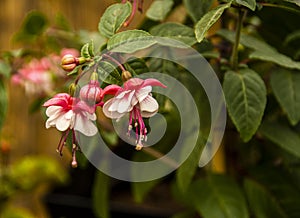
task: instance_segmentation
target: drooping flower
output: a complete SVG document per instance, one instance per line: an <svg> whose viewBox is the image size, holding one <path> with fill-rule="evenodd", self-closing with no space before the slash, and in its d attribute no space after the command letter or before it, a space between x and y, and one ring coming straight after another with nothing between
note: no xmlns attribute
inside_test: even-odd
<svg viewBox="0 0 300 218"><path fill-rule="evenodd" d="M46 122L46 128L55 127L60 131L64 132L57 148L57 151L62 155L62 150L65 143L70 132L72 132L73 154L73 159L72 166L76 167L77 163L75 153L78 148L76 139L75 134L75 130L78 131L87 136L92 136L96 134L98 130L95 124L92 122L96 120L95 110L94 107L89 106L83 101L77 98L73 97L66 93L59 93L52 98L45 102L43 106L47 107L46 111L46 115L49 117Z"/></svg>
<svg viewBox="0 0 300 218"><path fill-rule="evenodd" d="M159 106L156 100L151 96L152 86L167 87L155 79L149 79L143 80L139 78L132 78L125 82L123 87L116 87L116 84L112 87L108 86L103 92L103 95L115 93L115 96L104 103L103 107L103 111L106 116L113 119L118 119L129 113L128 135L133 127L135 128L136 136L136 149L139 150L143 147L142 141L146 140L147 130L143 118L147 118L151 117L157 113Z"/></svg>

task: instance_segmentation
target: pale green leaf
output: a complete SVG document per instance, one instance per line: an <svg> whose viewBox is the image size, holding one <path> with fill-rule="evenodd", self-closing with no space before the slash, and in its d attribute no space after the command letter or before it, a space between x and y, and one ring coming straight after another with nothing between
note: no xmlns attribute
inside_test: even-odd
<svg viewBox="0 0 300 218"><path fill-rule="evenodd" d="M258 218L268 218L272 217L281 218L288 218L288 217L285 213L281 207L281 206L274 196L263 186L260 184L252 180L248 179L246 179L244 183L244 186L249 204L250 207L253 212L255 217Z"/></svg>
<svg viewBox="0 0 300 218"><path fill-rule="evenodd" d="M139 50L144 49L156 43L156 42L153 37L148 32L141 30L127 30L114 35L108 40L107 45L107 49L112 51L115 52L132 53Z"/></svg>
<svg viewBox="0 0 300 218"><path fill-rule="evenodd" d="M291 58L276 51L255 51L248 56L252 59L257 59L259 60L272 62L280 66L281 66L292 69L300 69L300 62L297 62L291 59Z"/></svg>
<svg viewBox="0 0 300 218"><path fill-rule="evenodd" d="M292 125L296 125L300 120L300 75L298 72L294 72L286 69L279 69L277 70L272 72L270 81L273 92L280 105L287 114L289 120Z"/></svg>
<svg viewBox="0 0 300 218"><path fill-rule="evenodd" d="M200 0L183 0L184 4L188 14L192 19L195 22L197 22L203 15L207 13L210 7L212 6L213 0L204 0L198 1Z"/></svg>
<svg viewBox="0 0 300 218"><path fill-rule="evenodd" d="M108 203L109 197L109 183L110 181L108 176L99 171L96 174L94 181L92 193L93 203L93 209L96 216L100 218L108 218L110 217L109 212L109 201Z"/></svg>
<svg viewBox="0 0 300 218"><path fill-rule="evenodd" d="M265 42L255 37L249 35L243 34L241 34L240 43L245 46L254 50L249 56L251 59L255 59L260 60L271 62L284 67L294 69L300 69L300 62L298 62L293 60L289 57L280 53L274 48L269 45ZM233 43L235 40L235 33L231 31L222 29L217 33L231 42Z"/></svg>
<svg viewBox="0 0 300 218"><path fill-rule="evenodd" d="M199 180L193 183L189 190L187 194L190 199L190 204L193 204L197 210L203 218L248 218L249 215L245 198L240 188L236 182L230 178L226 176L220 175L211 175L206 178Z"/></svg>
<svg viewBox="0 0 300 218"><path fill-rule="evenodd" d="M197 41L200 42L204 39L206 33L215 22L220 18L224 11L226 9L230 7L231 3L227 3L218 6L207 13L196 23L195 29L195 33Z"/></svg>
<svg viewBox="0 0 300 218"><path fill-rule="evenodd" d="M114 4L108 7L102 16L99 23L98 28L100 33L104 36L108 38L109 38L115 34L120 28L127 19L131 13L132 9L130 2L128 2L124 4L120 3Z"/></svg>
<svg viewBox="0 0 300 218"><path fill-rule="evenodd" d="M291 154L295 155L296 157L300 158L300 139L299 135L290 129L289 127L276 123L263 122L259 130L259 132L274 143L281 147L283 149Z"/></svg>
<svg viewBox="0 0 300 218"><path fill-rule="evenodd" d="M235 2L248 8L252 10L253 11L255 10L256 6L256 0L235 0Z"/></svg>
<svg viewBox="0 0 300 218"><path fill-rule="evenodd" d="M261 122L264 111L266 104L266 88L264 83L260 76L255 72L249 69L243 69L238 72L234 72L230 71L225 74L223 86L227 107L230 116L232 120L240 134L241 138L246 142L250 140L255 133Z"/></svg>
<svg viewBox="0 0 300 218"><path fill-rule="evenodd" d="M151 5L149 9L147 10L146 15L149 19L156 21L160 21L164 20L167 15L170 11L171 10L174 3L173 0L155 0Z"/></svg>
<svg viewBox="0 0 300 218"><path fill-rule="evenodd" d="M156 26L150 30L150 33L155 36L166 37L183 42L184 43L191 46L197 42L195 36L194 31L193 29L182 24L177 23L173 23L169 22L171 23L164 23Z"/></svg>
<svg viewBox="0 0 300 218"><path fill-rule="evenodd" d="M87 43L83 45L81 49L81 56L87 59L91 58L91 55L89 53L89 43Z"/></svg>

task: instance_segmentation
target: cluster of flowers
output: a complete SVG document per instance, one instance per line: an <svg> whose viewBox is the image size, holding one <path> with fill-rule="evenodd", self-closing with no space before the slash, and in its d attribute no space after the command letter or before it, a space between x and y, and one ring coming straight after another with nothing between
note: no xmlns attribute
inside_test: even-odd
<svg viewBox="0 0 300 218"><path fill-rule="evenodd" d="M54 54L49 55L49 56L38 59L35 58L30 60L31 61L23 65L23 67L18 70L17 73L12 76L12 83L14 84L23 86L25 88L25 92L30 95L33 94L41 95L48 94L53 92L54 84L54 78L61 78L65 77L65 73L63 71L60 67L62 57L67 54L71 54L75 56L79 56L79 50L65 48L61 50L60 55Z"/></svg>
<svg viewBox="0 0 300 218"><path fill-rule="evenodd" d="M151 117L157 113L159 107L157 101L151 96L152 86L167 87L155 79L148 79L132 78L130 72L124 70L123 78L127 78L122 87L114 84L109 85L102 89L98 81L98 76L96 72L92 73L91 78L89 83L81 88L79 92L79 96L71 96L76 90L71 90L77 88L76 84L71 85L70 94L66 93L59 93L52 98L45 102L43 106L47 107L46 114L49 117L46 122L46 128L54 127L63 132L62 137L56 150L61 154L69 133L72 133L72 153L73 155L72 166L77 168L76 151L79 150L78 142L75 135L75 130L87 136L94 136L98 131L95 122L97 118L95 112L97 107L102 107L103 112L108 118L115 119L119 119L129 112L128 133L135 127L136 145L136 149L139 150L143 148L143 143L146 139L147 131L143 118L147 118ZM62 60L62 68L69 71L76 66L82 63L82 59L68 54ZM107 100L104 100L107 95L113 96Z"/></svg>

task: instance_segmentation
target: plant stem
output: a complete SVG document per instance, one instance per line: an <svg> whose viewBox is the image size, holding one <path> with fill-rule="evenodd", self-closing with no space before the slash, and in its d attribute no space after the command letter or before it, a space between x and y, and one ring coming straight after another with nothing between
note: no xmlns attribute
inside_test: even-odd
<svg viewBox="0 0 300 218"><path fill-rule="evenodd" d="M237 70L238 66L238 47L239 45L241 32L243 23L243 19L246 11L240 9L238 15L237 25L236 29L235 42L234 44L232 53L231 58L231 65L232 69Z"/></svg>

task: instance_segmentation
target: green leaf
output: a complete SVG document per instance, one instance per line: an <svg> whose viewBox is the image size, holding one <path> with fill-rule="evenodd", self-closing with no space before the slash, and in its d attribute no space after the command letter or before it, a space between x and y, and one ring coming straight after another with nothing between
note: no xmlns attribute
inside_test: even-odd
<svg viewBox="0 0 300 218"><path fill-rule="evenodd" d="M37 11L33 11L29 13L28 14L24 20L22 25L21 30L24 34L33 35L40 35L45 29L48 23L48 22L44 14L40 12Z"/></svg>
<svg viewBox="0 0 300 218"><path fill-rule="evenodd" d="M148 194L156 185L162 181L162 179L155 179L150 181L144 182L134 182L131 184L133 196L135 201L138 203L139 203L143 202ZM137 152L139 153L135 153L132 159L135 162L145 162L153 160L153 158L147 154L145 153ZM133 177L139 177L143 174L148 174L152 172L142 171L137 171L136 168L132 167L131 172ZM155 169L156 168L152 169L155 170Z"/></svg>
<svg viewBox="0 0 300 218"><path fill-rule="evenodd" d="M95 177L92 191L93 205L94 213L100 218L108 218L110 217L109 212L109 202L108 204L109 196L109 191L110 187L109 183L110 181L108 176L99 171L98 171Z"/></svg>
<svg viewBox="0 0 300 218"><path fill-rule="evenodd" d="M282 0L284 1L296 4L298 6L300 6L300 0Z"/></svg>
<svg viewBox="0 0 300 218"><path fill-rule="evenodd" d="M146 197L149 192L162 180L158 179L155 179L157 180L153 180L146 182L136 182L132 183L132 188L134 200L138 203L142 203Z"/></svg>
<svg viewBox="0 0 300 218"><path fill-rule="evenodd" d="M127 30L114 35L108 40L107 45L107 49L112 51L115 52L132 53L139 50L144 49L156 43L156 42L153 37L148 32L140 30Z"/></svg>
<svg viewBox="0 0 300 218"><path fill-rule="evenodd" d="M248 179L246 179L244 183L244 186L249 204L251 209L253 212L255 217L258 218L268 218L272 217L281 218L286 218L288 217L285 213L281 207L281 206L274 196L262 185L252 180Z"/></svg>
<svg viewBox="0 0 300 218"><path fill-rule="evenodd" d="M211 175L206 178L199 180L193 183L189 190L187 194L191 198L190 204L193 204L197 210L203 218L215 218L213 217L222 218L249 218L246 201L242 191L236 182L229 177L222 175Z"/></svg>
<svg viewBox="0 0 300 218"><path fill-rule="evenodd" d="M211 10L202 17L196 24L195 29L195 33L197 41L200 42L204 39L206 33L215 22L220 18L223 13L225 9L229 8L231 4L231 1L230 3L222 4Z"/></svg>
<svg viewBox="0 0 300 218"><path fill-rule="evenodd" d="M192 152L188 158L179 168L176 172L176 179L177 185L181 192L185 192L188 188L190 185L198 167L200 156L202 152L203 146L204 148L205 143L203 140L199 139L195 147ZM192 138L194 137L193 135Z"/></svg>
<svg viewBox="0 0 300 218"><path fill-rule="evenodd" d="M91 58L91 56L89 52L89 43L87 43L83 45L81 49L81 56L87 59Z"/></svg>
<svg viewBox="0 0 300 218"><path fill-rule="evenodd" d="M133 59L129 59L124 65L127 71L128 70L133 76L137 75L142 74L146 72L149 72L149 69L144 60L139 58L131 58Z"/></svg>
<svg viewBox="0 0 300 218"><path fill-rule="evenodd" d="M235 2L248 8L252 10L253 11L255 11L256 5L256 0L235 0Z"/></svg>
<svg viewBox="0 0 300 218"><path fill-rule="evenodd" d="M19 31L15 34L13 39L18 42L29 43L36 43L37 38L45 31L48 25L48 21L43 13L36 11L30 11L26 16Z"/></svg>
<svg viewBox="0 0 300 218"><path fill-rule="evenodd" d="M1 59L0 61L0 75L2 75L6 78L8 78L10 76L11 70L11 66L3 61Z"/></svg>
<svg viewBox="0 0 300 218"><path fill-rule="evenodd" d="M150 19L156 21L160 21L164 20L167 15L171 10L174 3L173 0L155 0L151 5L148 10L147 9L146 16Z"/></svg>
<svg viewBox="0 0 300 218"><path fill-rule="evenodd" d="M120 3L114 4L108 7L102 16L99 23L98 28L100 33L104 36L108 38L109 38L115 34L120 28L127 19L131 13L132 9L130 2L128 2L124 4Z"/></svg>
<svg viewBox="0 0 300 218"><path fill-rule="evenodd" d="M254 50L249 56L249 58L259 60L271 62L284 67L292 69L300 69L300 62L295 61L293 60L289 57L280 53L274 48L269 45L265 42L259 39L249 35L243 34L241 34L240 43L245 46ZM225 38L233 43L235 40L235 34L234 32L222 29L223 30L218 31L218 34Z"/></svg>
<svg viewBox="0 0 300 218"><path fill-rule="evenodd" d="M2 127L5 120L6 114L7 113L8 99L7 93L4 82L0 78L0 131Z"/></svg>
<svg viewBox="0 0 300 218"><path fill-rule="evenodd" d="M156 26L150 30L150 33L155 36L166 37L176 40L180 41L190 46L196 43L197 42L195 36L194 31L193 29L182 24L177 23L173 23L169 22L171 23L164 23Z"/></svg>
<svg viewBox="0 0 300 218"><path fill-rule="evenodd" d="M246 142L250 140L255 133L260 124L264 111L266 104L266 88L264 83L260 76L255 72L249 69L242 69L237 73L230 71L226 73L224 79L223 88L227 105L228 111L231 118L237 129L240 133L241 138Z"/></svg>
<svg viewBox="0 0 300 218"><path fill-rule="evenodd" d="M300 197L299 199L300 193L298 184L299 182L294 174L289 173L281 167L265 167L261 165L251 172L251 176L268 190L271 195L275 197L276 200L284 211L285 217L292 218L296 218L300 217ZM275 216L279 218L282 213Z"/></svg>
<svg viewBox="0 0 300 218"><path fill-rule="evenodd" d="M251 53L249 57L252 59L257 59L259 60L272 62L280 66L281 66L292 69L300 69L300 62L297 62L291 59L291 58L276 51L253 51L255 52Z"/></svg>
<svg viewBox="0 0 300 218"><path fill-rule="evenodd" d="M300 145L299 147L300 142L300 138L298 134L293 131L288 127L277 123L263 122L259 130L259 132L274 143L276 144L286 151L295 156L299 158L300 158Z"/></svg>
<svg viewBox="0 0 300 218"><path fill-rule="evenodd" d="M297 72L295 72L285 69L280 68L272 72L270 81L273 92L280 105L287 114L289 120L292 125L296 125L300 120L300 74Z"/></svg>
<svg viewBox="0 0 300 218"><path fill-rule="evenodd" d="M197 22L203 15L207 13L210 7L212 6L213 0L204 0L198 1L200 0L183 0L184 4L188 14L192 19L195 22Z"/></svg>
<svg viewBox="0 0 300 218"><path fill-rule="evenodd" d="M122 79L120 74L117 69L118 68L109 62L105 61L101 61L98 66L97 68L97 72L100 80L101 80L106 83L111 84L120 84L122 83Z"/></svg>

